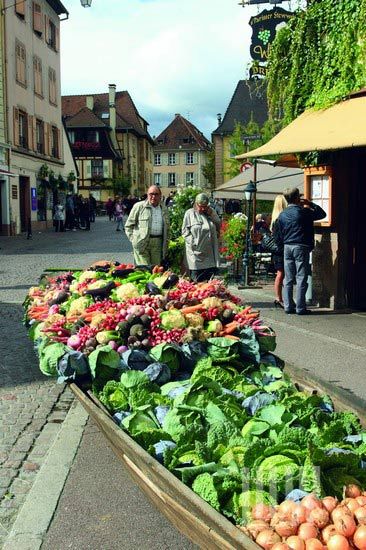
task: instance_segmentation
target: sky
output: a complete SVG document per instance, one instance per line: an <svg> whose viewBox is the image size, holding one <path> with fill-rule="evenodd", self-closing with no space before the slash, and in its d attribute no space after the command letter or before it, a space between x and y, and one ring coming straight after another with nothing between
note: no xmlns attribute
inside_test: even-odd
<svg viewBox="0 0 366 550"><path fill-rule="evenodd" d="M115 83L118 91L128 90L141 116L148 121L150 134L156 137L170 122L178 112L194 124L210 139L212 131L217 128L217 113L224 115L238 81L248 77L249 52L251 29L248 23L251 16L272 7L268 4L241 7L238 0L92 0L91 8L82 8L79 0L62 0L70 15L69 20L61 22L61 86L63 95L108 92L108 83ZM282 5L286 10L292 5L286 1Z"/></svg>

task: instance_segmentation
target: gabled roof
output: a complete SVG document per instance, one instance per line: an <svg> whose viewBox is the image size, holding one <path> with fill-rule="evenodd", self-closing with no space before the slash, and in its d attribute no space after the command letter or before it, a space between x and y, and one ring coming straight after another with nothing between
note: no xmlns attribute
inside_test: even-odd
<svg viewBox="0 0 366 550"><path fill-rule="evenodd" d="M253 118L261 127L268 118L267 98L265 84L259 84L258 81L240 80L238 83L228 107L221 123L211 135L231 135L234 131L236 122L240 122L246 124Z"/></svg>
<svg viewBox="0 0 366 550"><path fill-rule="evenodd" d="M117 91L115 96L117 129L132 129L139 137L145 137L152 142L152 139L147 130L148 124L139 113L128 91ZM94 101L93 112L104 124L109 125L109 94L107 93L95 94L76 95L62 96L62 113L66 118L73 116L81 109L86 106L86 100L87 96L92 96ZM102 117L102 114L108 115Z"/></svg>
<svg viewBox="0 0 366 550"><path fill-rule="evenodd" d="M47 0L47 2L50 6L57 14L57 15L66 14L68 15L69 13L63 5L60 0Z"/></svg>
<svg viewBox="0 0 366 550"><path fill-rule="evenodd" d="M101 127L105 128L108 126L100 119L87 107L83 107L74 115L67 118L66 123L67 128L101 128Z"/></svg>
<svg viewBox="0 0 366 550"><path fill-rule="evenodd" d="M176 114L173 120L155 140L155 145L154 149L159 150L177 149L180 148L193 150L198 148L208 150L211 148L211 144L199 129L189 121L179 114Z"/></svg>

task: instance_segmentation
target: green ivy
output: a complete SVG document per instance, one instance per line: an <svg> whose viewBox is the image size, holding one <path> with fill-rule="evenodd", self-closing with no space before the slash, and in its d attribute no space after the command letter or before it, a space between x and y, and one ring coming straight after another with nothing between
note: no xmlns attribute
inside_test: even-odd
<svg viewBox="0 0 366 550"><path fill-rule="evenodd" d="M298 10L287 26L278 32L272 46L269 58L268 79L268 96L271 118L280 119L285 126L308 108L322 109L330 106L353 92L366 86L366 0L320 0L309 2L306 11Z"/></svg>

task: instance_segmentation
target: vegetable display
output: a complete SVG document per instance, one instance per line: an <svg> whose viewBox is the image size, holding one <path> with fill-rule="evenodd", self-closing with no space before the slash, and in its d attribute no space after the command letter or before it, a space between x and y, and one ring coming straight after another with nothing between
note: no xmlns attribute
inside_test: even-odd
<svg viewBox="0 0 366 550"><path fill-rule="evenodd" d="M323 543L336 550L337 536L344 549L349 544L363 550L366 498L360 487L366 487L366 436L356 415L350 412L336 412L328 395L311 394L300 391L283 370L283 363L271 353L275 348L275 332L263 323L258 312L231 293L219 279L195 284L186 279L156 268L152 271L106 262L98 262L86 270L45 279L39 286L31 288L25 301L25 321L37 352L41 371L62 381L74 381L86 388L90 387L121 428L125 430L146 450L209 504L243 529L265 549L273 547L316 550ZM350 508L353 519L329 520L331 507L343 499L345 486L354 490L340 508Z"/></svg>

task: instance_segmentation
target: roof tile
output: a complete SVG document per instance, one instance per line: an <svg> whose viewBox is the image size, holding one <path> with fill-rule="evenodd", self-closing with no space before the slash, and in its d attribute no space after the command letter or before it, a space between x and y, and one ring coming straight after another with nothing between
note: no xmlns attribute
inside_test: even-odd
<svg viewBox="0 0 366 550"><path fill-rule="evenodd" d="M155 150L161 150L176 149L180 148L189 149L197 149L197 148L209 150L211 148L211 144L199 129L189 121L179 114L176 114L173 120L155 140Z"/></svg>

